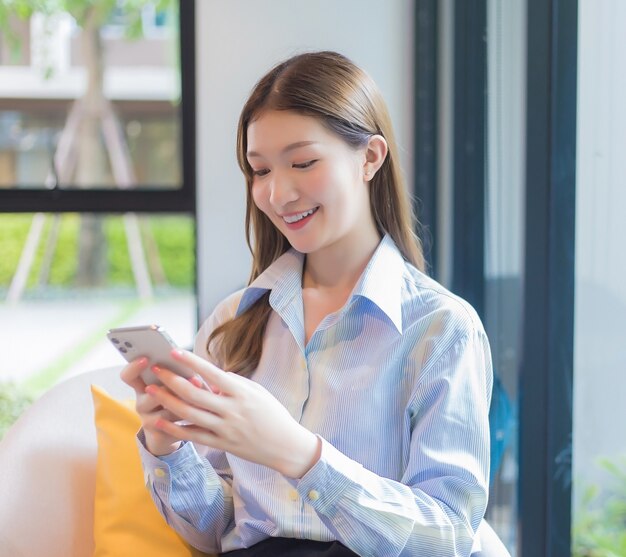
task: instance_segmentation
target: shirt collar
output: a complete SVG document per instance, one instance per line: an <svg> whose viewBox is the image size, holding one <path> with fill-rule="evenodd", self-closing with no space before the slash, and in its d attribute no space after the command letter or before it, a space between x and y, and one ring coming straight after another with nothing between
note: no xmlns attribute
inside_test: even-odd
<svg viewBox="0 0 626 557"><path fill-rule="evenodd" d="M243 313L267 291L271 289L270 303L273 308L278 309L291 300L301 287L304 258L303 254L291 248L277 259L250 284L245 290L237 310L237 315Z"/></svg>
<svg viewBox="0 0 626 557"><path fill-rule="evenodd" d="M405 262L400 252L392 238L387 233L381 241L356 285L353 291L352 298L359 296L369 299L386 315L401 334L403 330L402 323L402 286L405 267Z"/></svg>
<svg viewBox="0 0 626 557"><path fill-rule="evenodd" d="M350 298L361 297L369 299L386 315L400 333L402 333L402 284L405 262L392 238L387 234L382 239L356 285ZM292 248L283 254L264 271L244 290L236 315L243 313L267 291L271 289L270 304L275 310L279 310L292 300L301 289L302 274L304 255Z"/></svg>

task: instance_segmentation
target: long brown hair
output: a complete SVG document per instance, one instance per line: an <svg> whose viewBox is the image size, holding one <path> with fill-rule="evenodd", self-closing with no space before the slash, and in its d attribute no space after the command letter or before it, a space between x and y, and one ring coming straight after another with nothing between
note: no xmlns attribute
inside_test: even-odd
<svg viewBox="0 0 626 557"><path fill-rule="evenodd" d="M291 247L288 240L256 206L252 198L253 171L246 158L248 125L265 110L287 110L317 118L320 122L354 148L363 147L372 135L378 134L384 137L388 145L388 153L385 160L370 182L370 206L379 234L390 234L405 259L422 271L425 266L421 244L415 232L416 223L399 165L397 148L387 107L376 85L369 75L343 55L330 51L302 53L278 64L257 82L240 115L237 136L237 158L247 184L246 238L253 257L250 283ZM264 334L271 311L268 292L241 314L215 329L208 339L207 348L224 369L248 376L254 372L261 358Z"/></svg>

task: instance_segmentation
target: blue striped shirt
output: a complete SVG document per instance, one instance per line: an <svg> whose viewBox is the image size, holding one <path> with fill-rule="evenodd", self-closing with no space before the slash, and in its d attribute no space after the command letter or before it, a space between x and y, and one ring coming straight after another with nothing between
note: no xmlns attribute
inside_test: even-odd
<svg viewBox="0 0 626 557"><path fill-rule="evenodd" d="M289 479L271 469L216 450L185 444L175 453L157 459L139 443L148 486L159 509L170 525L195 547L208 552L223 552L251 546L270 536L339 541L361 556L390 556L467 557L487 503L489 460L488 412L493 381L489 345L480 320L471 306L405 261L389 235L384 237L343 308L323 319L309 342L305 343L301 281L304 257L293 249L283 255L245 289L224 300L202 326L196 338L195 352L208 359L205 342L213 328L243 311L269 289L272 312L267 326L261 360L252 378L272 393L302 425L322 438L321 459L299 480Z"/></svg>

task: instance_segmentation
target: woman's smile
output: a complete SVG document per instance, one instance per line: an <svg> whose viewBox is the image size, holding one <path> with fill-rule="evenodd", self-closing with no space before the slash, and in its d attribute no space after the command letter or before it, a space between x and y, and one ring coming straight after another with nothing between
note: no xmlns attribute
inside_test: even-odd
<svg viewBox="0 0 626 557"><path fill-rule="evenodd" d="M288 215L281 215L284 221L288 228L292 230L296 230L301 228L305 226L312 218L314 214L319 210L319 206L302 212L292 213Z"/></svg>

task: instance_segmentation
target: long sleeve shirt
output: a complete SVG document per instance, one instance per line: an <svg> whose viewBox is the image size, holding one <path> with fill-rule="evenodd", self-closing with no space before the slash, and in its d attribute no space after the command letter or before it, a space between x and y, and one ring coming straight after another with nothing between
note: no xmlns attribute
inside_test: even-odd
<svg viewBox="0 0 626 557"><path fill-rule="evenodd" d="M487 503L489 460L488 412L492 386L492 369L489 345L480 320L471 306L405 261L390 236L384 236L344 307L324 318L307 344L305 338L301 281L304 256L293 249L283 254L248 287L224 300L202 326L195 341L195 352L210 360L206 345L209 334L220 324L242 312L269 289L271 311L259 365L251 377L272 393L299 423L322 438L321 459L299 480L290 479L271 469L217 450L186 443L174 454L156 458L139 442L146 480L156 504L168 523L195 547L208 552L223 552L250 546L270 536L339 541L361 556L468 557Z"/></svg>

